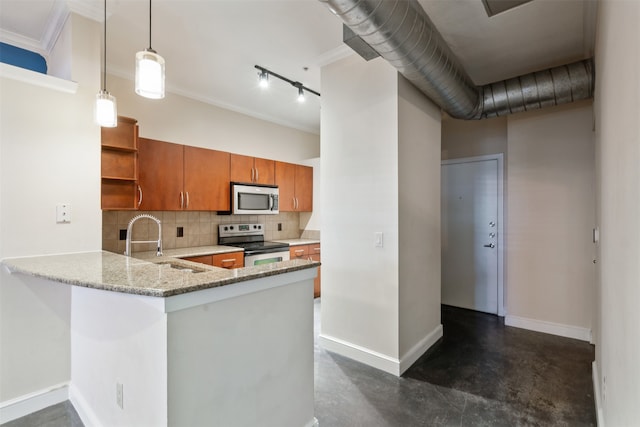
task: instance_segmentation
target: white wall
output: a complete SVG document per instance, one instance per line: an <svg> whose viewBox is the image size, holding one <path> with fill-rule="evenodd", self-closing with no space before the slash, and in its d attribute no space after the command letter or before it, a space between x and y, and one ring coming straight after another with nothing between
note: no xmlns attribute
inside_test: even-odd
<svg viewBox="0 0 640 427"><path fill-rule="evenodd" d="M594 382L601 398L601 424L609 427L636 425L640 419L640 317L640 195L640 79L640 52L638 48L640 40L640 3L636 1L620 1L604 0L599 2L599 16L596 51L596 89L595 104L596 150L599 169L598 202L598 217L601 234L599 253L599 309L601 320L599 337L596 348L597 376Z"/></svg>
<svg viewBox="0 0 640 427"><path fill-rule="evenodd" d="M104 426L166 426L168 418L167 369L168 360L167 343L167 316L164 312L161 298L133 295L81 287L72 287L71 351L73 360L71 376L70 399L85 425ZM123 384L123 409L118 406L116 398L116 383Z"/></svg>
<svg viewBox="0 0 640 427"><path fill-rule="evenodd" d="M72 78L79 83L77 93L70 94L1 77L0 116L0 149L1 155L0 182L0 258L92 250L100 250L101 243L99 127L93 124L93 101L99 87L99 30L97 24L73 14L66 23L73 26L73 41L69 45L73 51ZM0 401L4 402L31 393L36 393L70 379L70 342L68 325L70 320L70 292L66 286L53 286L41 280L10 275L3 268L0 274L0 358ZM68 224L55 224L56 203L72 203L72 222Z"/></svg>
<svg viewBox="0 0 640 427"><path fill-rule="evenodd" d="M323 222L322 233L323 290L321 343L328 349L397 375L405 369L437 339L440 333L439 182L440 147L440 112L381 58L368 62L355 55L322 68L323 95L321 115L322 187ZM374 247L375 232L383 232L383 247ZM420 193L420 199L410 198L410 194Z"/></svg>
<svg viewBox="0 0 640 427"><path fill-rule="evenodd" d="M513 115L508 118L508 160L507 177L508 185L507 210L509 219L506 232L508 253L506 297L507 323L532 320L551 322L560 329L567 328L579 338L588 340L593 323L595 302L594 267L595 246L592 241L592 230L595 225L595 194L593 114L591 102L587 101L548 109Z"/></svg>
<svg viewBox="0 0 640 427"><path fill-rule="evenodd" d="M321 175L323 215L322 244L322 335L343 341L389 358L398 359L398 174L397 71L381 58L367 62L353 54L322 69L321 147L322 155ZM374 248L374 232L384 232L384 248Z"/></svg>
<svg viewBox="0 0 640 427"><path fill-rule="evenodd" d="M441 298L440 204L441 111L403 77L399 75L398 86L399 95L398 102L398 168L399 252L399 349L400 360L409 358L402 368L407 367L441 336L440 302Z"/></svg>
<svg viewBox="0 0 640 427"><path fill-rule="evenodd" d="M507 152L507 124L508 116L481 120L464 120L454 119L447 116L442 119L442 160L462 158L501 153L505 154L505 161Z"/></svg>
<svg viewBox="0 0 640 427"><path fill-rule="evenodd" d="M109 75L108 89L118 100L118 114L138 119L140 136L148 138L183 144L284 161L293 162L318 157L320 153L319 136L268 122L170 93L163 100L152 100L141 97L135 94L133 81Z"/></svg>

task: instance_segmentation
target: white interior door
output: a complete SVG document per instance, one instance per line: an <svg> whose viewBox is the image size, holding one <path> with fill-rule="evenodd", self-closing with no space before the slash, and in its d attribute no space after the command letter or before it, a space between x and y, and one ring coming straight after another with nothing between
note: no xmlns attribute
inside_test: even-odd
<svg viewBox="0 0 640 427"><path fill-rule="evenodd" d="M499 268L498 257L500 240L498 235L499 163L497 158L459 163L443 163L441 171L442 187L441 196L442 244L442 303L450 305L490 313L499 314Z"/></svg>

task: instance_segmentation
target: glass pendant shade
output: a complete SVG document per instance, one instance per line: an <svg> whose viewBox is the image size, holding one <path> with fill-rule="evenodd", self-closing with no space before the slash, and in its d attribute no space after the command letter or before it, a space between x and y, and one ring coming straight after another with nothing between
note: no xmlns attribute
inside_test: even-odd
<svg viewBox="0 0 640 427"><path fill-rule="evenodd" d="M303 103L305 102L305 98L304 91L302 88L298 88L298 95L297 100L299 103Z"/></svg>
<svg viewBox="0 0 640 427"><path fill-rule="evenodd" d="M101 90L96 96L95 110L94 113L96 123L103 127L117 127L117 110L116 99L110 93L105 90Z"/></svg>
<svg viewBox="0 0 640 427"><path fill-rule="evenodd" d="M156 99L164 98L165 94L165 60L152 49L146 49L136 53L135 90L137 94L147 98Z"/></svg>

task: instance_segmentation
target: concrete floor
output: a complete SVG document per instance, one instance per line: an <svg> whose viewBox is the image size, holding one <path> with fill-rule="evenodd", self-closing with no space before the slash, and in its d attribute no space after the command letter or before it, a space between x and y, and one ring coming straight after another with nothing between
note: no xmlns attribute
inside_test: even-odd
<svg viewBox="0 0 640 427"><path fill-rule="evenodd" d="M316 344L320 323L320 299L315 300L315 414L321 427L501 426L596 426L591 372L594 350L588 343L504 326L504 320L495 316L444 306L441 311L445 337L425 354L400 378L326 351ZM3 425L3 427L81 427L82 423L68 401Z"/></svg>

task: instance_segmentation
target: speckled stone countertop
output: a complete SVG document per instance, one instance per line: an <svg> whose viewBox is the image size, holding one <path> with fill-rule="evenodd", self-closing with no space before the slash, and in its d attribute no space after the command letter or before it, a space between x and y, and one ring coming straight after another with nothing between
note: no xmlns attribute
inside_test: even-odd
<svg viewBox="0 0 640 427"><path fill-rule="evenodd" d="M139 259L104 251L8 259L2 260L2 264L13 273L21 273L72 285L117 292L156 297L166 297L266 277L320 266L319 262L304 260L293 260L229 270L178 259L168 256L150 258L146 260Z"/></svg>
<svg viewBox="0 0 640 427"><path fill-rule="evenodd" d="M286 239L272 240L276 242L286 243L290 245L291 246L306 245L313 244L320 244L320 240L310 239L304 239L301 238L297 239Z"/></svg>

